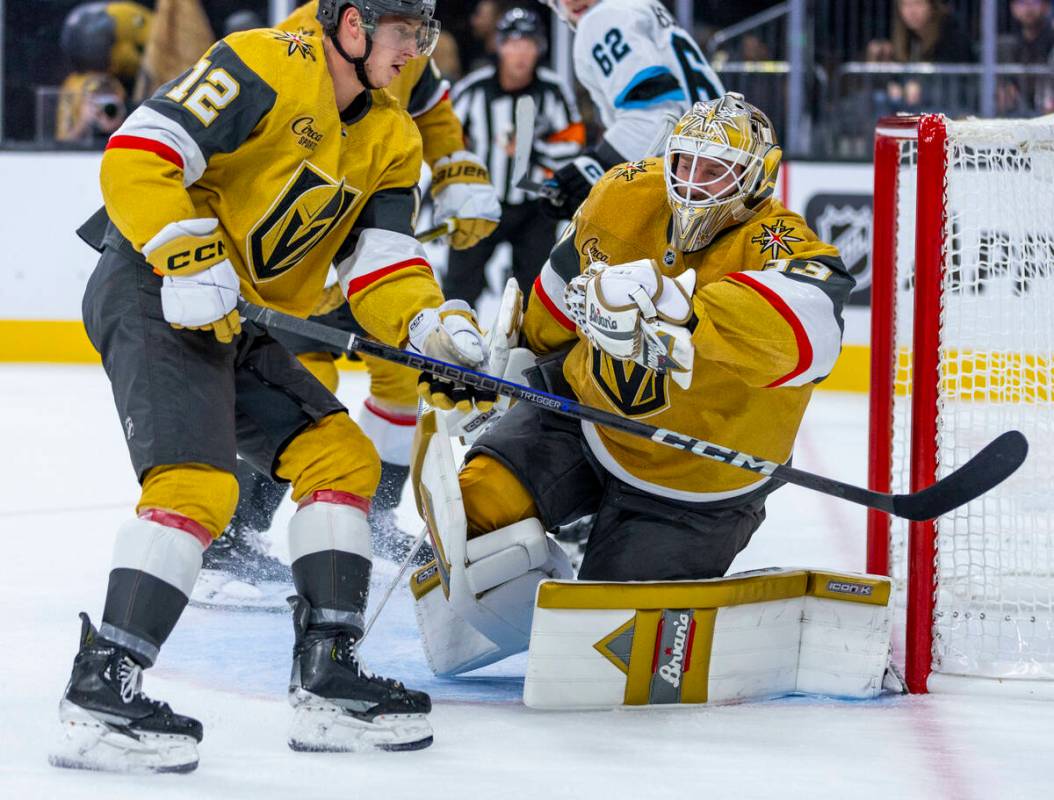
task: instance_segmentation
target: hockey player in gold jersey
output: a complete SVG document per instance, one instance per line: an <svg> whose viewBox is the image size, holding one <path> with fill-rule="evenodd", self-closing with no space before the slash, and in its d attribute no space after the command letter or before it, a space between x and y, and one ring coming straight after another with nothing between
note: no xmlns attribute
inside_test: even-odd
<svg viewBox="0 0 1054 800"><path fill-rule="evenodd" d="M463 131L449 98L449 86L429 56L421 55L409 60L385 88L412 117L422 139L424 160L433 171L432 190L438 223L449 220L454 229L449 239L454 249L470 248L495 229L502 209L483 162L465 148ZM260 534L270 529L275 514L286 493L284 487L241 460L236 467L240 491L239 504L224 536L205 555L203 567L192 596L192 603L216 607L284 609L290 579L288 567L268 554L268 545ZM417 417L417 377L412 371L366 356L361 357L370 374L370 393L356 419L381 456L381 477L369 516L375 552L399 562L412 542L412 536L400 529L394 516L409 472L410 450ZM330 391L337 391L339 351L320 350L317 342L288 334L276 335ZM365 332L352 316L337 284L330 288L313 311L315 318L325 324L359 334ZM277 27L294 35L311 36L320 34L317 0L313 0L298 8Z"/></svg>
<svg viewBox="0 0 1054 800"><path fill-rule="evenodd" d="M521 331L526 344L537 356L542 388L603 409L778 462L786 462L814 385L830 372L840 351L843 306L854 283L834 247L818 239L802 219L772 196L781 154L768 118L739 95L728 94L695 106L678 121L663 157L617 165L598 181L535 282ZM771 479L588 423L578 423L520 402L474 443L459 476L469 538L478 537L544 554L547 548L523 542L522 521L537 518L535 538L588 513L595 515L578 578L605 581L702 579L722 576L765 518L765 497L777 487ZM443 609L441 592L419 592L419 618L429 641L429 614L477 628L464 633L465 648L436 659L448 673L470 663L474 668L527 647L524 629L499 626L504 592L510 604L534 601L520 573L472 581L476 599L461 608ZM531 560L533 581L567 574L556 558L543 568L540 557ZM468 553L483 553L496 564L500 547L473 541ZM427 566L414 579L428 577Z"/></svg>
<svg viewBox="0 0 1054 800"><path fill-rule="evenodd" d="M195 769L202 725L142 693L142 670L152 665L187 603L205 548L224 530L237 500L235 453L291 486L298 509L289 523L295 641L289 698L295 709L289 746L303 750L415 749L431 743L428 696L367 672L357 658L372 564L366 514L380 474L376 451L334 396L261 328L240 322L237 297L305 317L315 307L332 262L355 316L373 337L475 367L486 360L486 343L464 304L445 303L412 228L421 155L419 134L408 115L386 92L368 90L388 83L411 58L430 51L438 31L432 0L323 0L318 10L324 36L312 37L268 29L233 34L212 47L197 64L146 101L111 138L101 164L101 185L110 223L83 301L85 325L107 371L134 469L143 487L136 514L118 530L100 629L82 613L81 643L60 709L63 737L51 760L58 766L116 770L181 771Z"/></svg>

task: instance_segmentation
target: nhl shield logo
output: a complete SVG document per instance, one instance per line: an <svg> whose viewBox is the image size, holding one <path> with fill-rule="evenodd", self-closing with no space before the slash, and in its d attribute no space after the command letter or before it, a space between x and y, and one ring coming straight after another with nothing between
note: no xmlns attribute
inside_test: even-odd
<svg viewBox="0 0 1054 800"><path fill-rule="evenodd" d="M838 248L844 264L856 281L852 303L859 303L861 294L865 297L871 285L871 264L870 260L872 215L871 198L865 195L842 195L822 194L814 197L807 203L806 218L820 239Z"/></svg>

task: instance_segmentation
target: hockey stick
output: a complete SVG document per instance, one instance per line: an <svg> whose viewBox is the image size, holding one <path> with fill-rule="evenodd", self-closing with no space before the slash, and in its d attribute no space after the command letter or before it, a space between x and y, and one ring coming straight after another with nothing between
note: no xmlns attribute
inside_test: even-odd
<svg viewBox="0 0 1054 800"><path fill-rule="evenodd" d="M414 558L424 543L428 530L427 525L416 538L410 550L403 560L395 577L390 583L366 625L362 634L358 641L360 647L383 610L393 592L402 579Z"/></svg>
<svg viewBox="0 0 1054 800"><path fill-rule="evenodd" d="M872 491L734 450L717 444L653 426L493 376L390 346L321 324L255 305L241 300L238 307L244 317L265 327L301 335L346 350L361 352L453 381L537 405L555 413L601 425L722 463L912 520L928 520L946 513L978 497L1006 479L1023 463L1028 451L1027 439L1019 431L1008 431L997 437L960 468L919 492L895 495Z"/></svg>
<svg viewBox="0 0 1054 800"><path fill-rule="evenodd" d="M559 192L555 187L536 182L527 178L534 141L535 133L536 109L534 99L529 95L521 95L516 102L514 112L514 160L511 181L516 187L532 194L554 200L559 197Z"/></svg>
<svg viewBox="0 0 1054 800"><path fill-rule="evenodd" d="M448 220L442 224L433 227L416 233L415 238L422 243L428 243L453 232L455 227L453 220Z"/></svg>

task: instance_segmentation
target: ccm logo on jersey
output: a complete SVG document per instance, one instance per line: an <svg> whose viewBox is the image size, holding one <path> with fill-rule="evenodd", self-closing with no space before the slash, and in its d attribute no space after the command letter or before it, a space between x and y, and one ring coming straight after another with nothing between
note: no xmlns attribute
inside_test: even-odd
<svg viewBox="0 0 1054 800"><path fill-rule="evenodd" d="M831 592L848 594L862 596L871 596L873 591L872 585L845 582L829 581L827 585L827 590Z"/></svg>
<svg viewBox="0 0 1054 800"><path fill-rule="evenodd" d="M302 146L308 149L313 150L322 141L324 134L316 130L313 126L314 118L310 116L304 116L296 119L292 122L291 127L292 132L298 136L298 145Z"/></svg>
<svg viewBox="0 0 1054 800"><path fill-rule="evenodd" d="M166 262L166 269L171 272L185 269L189 267L196 267L203 269L224 258L226 254L225 247L221 239L194 248L177 252L169 256Z"/></svg>

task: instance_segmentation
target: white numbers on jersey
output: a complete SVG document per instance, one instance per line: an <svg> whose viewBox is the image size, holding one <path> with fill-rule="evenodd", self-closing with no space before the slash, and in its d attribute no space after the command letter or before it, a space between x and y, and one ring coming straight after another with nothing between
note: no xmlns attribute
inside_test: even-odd
<svg viewBox="0 0 1054 800"><path fill-rule="evenodd" d="M220 111L227 106L239 95L241 85L223 68L214 68L202 79L211 64L209 60L201 59L182 81L166 93L165 97L181 104L201 121L206 127L214 121Z"/></svg>

